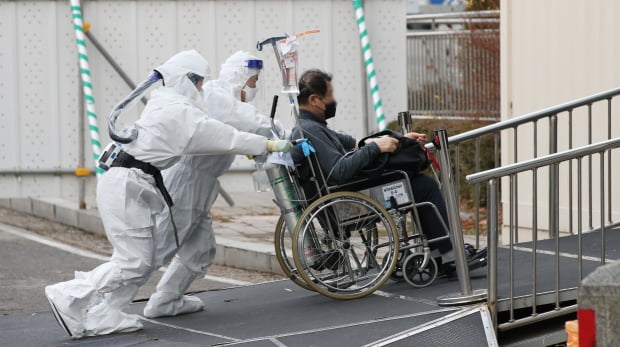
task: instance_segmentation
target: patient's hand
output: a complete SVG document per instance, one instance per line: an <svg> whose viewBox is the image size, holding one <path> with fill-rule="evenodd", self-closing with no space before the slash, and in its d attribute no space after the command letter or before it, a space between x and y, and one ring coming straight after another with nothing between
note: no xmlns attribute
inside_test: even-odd
<svg viewBox="0 0 620 347"><path fill-rule="evenodd" d="M369 143L373 142L377 144L379 148L382 153L388 152L392 152L396 151L399 145L399 141L395 138L388 136L384 136L386 137L374 138L367 139L366 138L365 143Z"/></svg>
<svg viewBox="0 0 620 347"><path fill-rule="evenodd" d="M422 134L414 132L411 132L404 135L405 136L411 139L416 140L423 144L426 143L427 139L427 138L426 134Z"/></svg>

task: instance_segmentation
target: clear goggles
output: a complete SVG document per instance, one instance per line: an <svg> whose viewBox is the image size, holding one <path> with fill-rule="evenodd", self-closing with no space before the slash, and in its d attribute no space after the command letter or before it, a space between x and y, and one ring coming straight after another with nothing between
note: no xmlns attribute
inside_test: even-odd
<svg viewBox="0 0 620 347"><path fill-rule="evenodd" d="M199 82L204 81L204 77L194 73L190 72L189 72L186 74L187 76L193 84L197 84Z"/></svg>

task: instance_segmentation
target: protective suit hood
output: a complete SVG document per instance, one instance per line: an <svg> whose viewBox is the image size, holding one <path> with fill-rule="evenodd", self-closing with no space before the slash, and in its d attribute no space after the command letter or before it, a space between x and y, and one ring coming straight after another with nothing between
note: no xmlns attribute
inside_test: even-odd
<svg viewBox="0 0 620 347"><path fill-rule="evenodd" d="M211 78L211 71L208 62L195 50L187 50L172 56L167 62L154 69L162 75L164 86L174 90L179 94L190 99L194 105L203 108L201 95L195 86L187 76L189 72L202 76L206 80Z"/></svg>
<svg viewBox="0 0 620 347"><path fill-rule="evenodd" d="M219 80L227 82L231 85L233 94L236 99L240 101L240 93L249 78L259 73L262 68L262 60L261 60L247 52L243 51L238 51L232 55L222 64L220 73ZM251 62L260 62L260 67L251 64Z"/></svg>
<svg viewBox="0 0 620 347"><path fill-rule="evenodd" d="M164 81L164 85L171 86L179 82L179 80L189 72L195 73L207 79L211 79L211 71L208 62L195 50L189 50L180 52L173 56L165 62L165 63L154 69L162 75Z"/></svg>

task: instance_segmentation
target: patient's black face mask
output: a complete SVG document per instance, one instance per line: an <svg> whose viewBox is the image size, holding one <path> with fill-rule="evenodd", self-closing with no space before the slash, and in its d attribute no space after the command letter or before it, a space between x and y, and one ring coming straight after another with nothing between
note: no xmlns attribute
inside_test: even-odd
<svg viewBox="0 0 620 347"><path fill-rule="evenodd" d="M335 117L336 113L337 103L338 102L334 101L328 104L324 103L325 105L324 115L326 120L331 118ZM321 101L323 101L322 98Z"/></svg>

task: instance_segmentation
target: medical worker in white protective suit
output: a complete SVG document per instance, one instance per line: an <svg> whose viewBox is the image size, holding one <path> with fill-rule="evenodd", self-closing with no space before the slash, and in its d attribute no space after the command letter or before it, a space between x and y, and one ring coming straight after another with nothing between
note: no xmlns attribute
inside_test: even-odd
<svg viewBox="0 0 620 347"><path fill-rule="evenodd" d="M203 79L209 77L210 71L207 61L195 50L180 52L155 70L162 76L164 85L151 93L151 97L140 118L134 125L138 132L135 140L124 145L108 171L100 177L97 187L97 201L100 215L109 241L114 249L111 260L88 272L75 272L75 279L47 286L45 292L55 317L68 334L74 338L138 330L142 328L139 316L123 312L131 302L141 285L145 283L158 265L157 246L160 240L155 232L155 218L167 206L163 195L166 190L155 185L159 171L170 167L183 155L216 154L235 154L258 155L268 151L290 151L291 144L284 141L271 141L262 136L238 131L232 127L206 116L204 103L201 93ZM147 174L154 171L158 174Z"/></svg>
<svg viewBox="0 0 620 347"><path fill-rule="evenodd" d="M169 188L175 205L172 211L177 227L181 246L178 250L170 232L166 232L168 239L158 244L161 249L160 254L176 253L155 291L144 308L144 315L149 318L171 316L199 311L205 307L199 297L184 295L193 280L199 276L203 276L215 256L216 246L210 210L218 195L219 189L218 178L230 167L235 157L234 153L212 156L186 156L169 169L163 171L165 185ZM203 88L209 116L231 125L239 130L272 137L270 119L260 114L254 106L247 103L252 100L256 92L256 85L263 62L246 52L239 51L228 58L221 68L219 79L208 81ZM168 231L172 228L169 211L165 211L157 219L157 229ZM282 129L278 122L277 127Z"/></svg>

